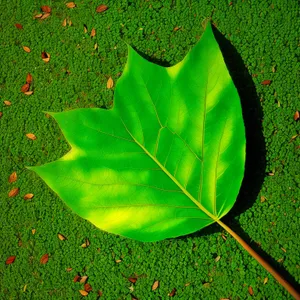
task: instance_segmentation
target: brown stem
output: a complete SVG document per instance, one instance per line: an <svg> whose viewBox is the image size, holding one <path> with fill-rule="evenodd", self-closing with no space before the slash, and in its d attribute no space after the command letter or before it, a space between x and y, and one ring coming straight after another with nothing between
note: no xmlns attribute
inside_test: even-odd
<svg viewBox="0 0 300 300"><path fill-rule="evenodd" d="M229 227L219 220L217 220L217 223L221 226L234 237L247 252L254 258L271 274L272 274L275 279L293 296L296 300L300 300L300 295L279 273L269 264L257 253L239 236L232 230Z"/></svg>

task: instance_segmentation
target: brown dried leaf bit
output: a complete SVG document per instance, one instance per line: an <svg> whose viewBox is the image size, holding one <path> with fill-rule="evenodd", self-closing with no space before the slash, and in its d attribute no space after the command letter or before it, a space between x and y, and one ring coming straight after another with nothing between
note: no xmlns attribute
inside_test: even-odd
<svg viewBox="0 0 300 300"><path fill-rule="evenodd" d="M18 188L13 188L8 194L9 197L16 197L14 196L18 195L20 189Z"/></svg>
<svg viewBox="0 0 300 300"><path fill-rule="evenodd" d="M96 35L96 30L93 28L92 28L90 36L93 37Z"/></svg>
<svg viewBox="0 0 300 300"><path fill-rule="evenodd" d="M88 278L88 276L84 275L86 276L82 276L80 280L80 283L85 283Z"/></svg>
<svg viewBox="0 0 300 300"><path fill-rule="evenodd" d="M0 112L0 118L4 115L2 114L4 113Z"/></svg>
<svg viewBox="0 0 300 300"><path fill-rule="evenodd" d="M42 6L41 5L41 10L45 13L51 13L51 7L50 7L46 5Z"/></svg>
<svg viewBox="0 0 300 300"><path fill-rule="evenodd" d="M96 12L99 13L101 13L107 10L108 8L109 7L103 4L102 4L100 5L96 8Z"/></svg>
<svg viewBox="0 0 300 300"><path fill-rule="evenodd" d="M137 278L135 277L129 277L128 279L131 283L135 283L137 280Z"/></svg>
<svg viewBox="0 0 300 300"><path fill-rule="evenodd" d="M33 91L27 91L29 92L25 92L24 94L29 96L30 95L34 94L33 93Z"/></svg>
<svg viewBox="0 0 300 300"><path fill-rule="evenodd" d="M4 104L7 106L10 106L11 104L11 102L7 100L4 100Z"/></svg>
<svg viewBox="0 0 300 300"><path fill-rule="evenodd" d="M36 138L36 136L35 135L31 133L28 133L26 134L27 138L28 138L32 140L35 140Z"/></svg>
<svg viewBox="0 0 300 300"><path fill-rule="evenodd" d="M61 241L66 240L66 237L63 235L59 233L58 232L58 237Z"/></svg>
<svg viewBox="0 0 300 300"><path fill-rule="evenodd" d="M299 120L300 117L299 112L300 111L296 111L294 115L294 119L295 121Z"/></svg>
<svg viewBox="0 0 300 300"><path fill-rule="evenodd" d="M45 254L41 257L40 262L42 264L46 264L48 262L49 256L48 254Z"/></svg>
<svg viewBox="0 0 300 300"><path fill-rule="evenodd" d="M41 56L44 62L47 62L45 63L49 62L50 58L50 54L44 51L41 53Z"/></svg>
<svg viewBox="0 0 300 300"><path fill-rule="evenodd" d="M84 23L84 33L87 33L88 31L87 27Z"/></svg>
<svg viewBox="0 0 300 300"><path fill-rule="evenodd" d="M110 89L113 87L114 83L112 78L110 76L107 82L107 88Z"/></svg>
<svg viewBox="0 0 300 300"><path fill-rule="evenodd" d="M265 285L268 281L268 277L264 278L263 284L264 283Z"/></svg>
<svg viewBox="0 0 300 300"><path fill-rule="evenodd" d="M104 293L100 290L97 291L98 296L100 296L100 298L103 294Z"/></svg>
<svg viewBox="0 0 300 300"><path fill-rule="evenodd" d="M263 85L270 85L271 81L272 80L265 80L260 83Z"/></svg>
<svg viewBox="0 0 300 300"><path fill-rule="evenodd" d="M41 17L40 19L43 20L47 18L52 14L49 13L44 13Z"/></svg>
<svg viewBox="0 0 300 300"><path fill-rule="evenodd" d="M176 288L175 288L171 291L172 292L168 294L168 296L173 297L174 296L176 292Z"/></svg>
<svg viewBox="0 0 300 300"><path fill-rule="evenodd" d="M26 77L26 83L29 84L32 82L32 78L33 79L31 74L29 72Z"/></svg>
<svg viewBox="0 0 300 300"><path fill-rule="evenodd" d="M92 288L90 284L86 283L84 286L84 290L87 292L93 291L92 290Z"/></svg>
<svg viewBox="0 0 300 300"><path fill-rule="evenodd" d="M24 84L21 88L21 92L23 92L24 93L29 91L30 85L31 84L28 83Z"/></svg>
<svg viewBox="0 0 300 300"><path fill-rule="evenodd" d="M17 173L14 171L9 177L8 182L9 180L9 183L15 182L17 179Z"/></svg>
<svg viewBox="0 0 300 300"><path fill-rule="evenodd" d="M23 50L28 53L32 52L31 51L31 49L29 47L25 46L23 46Z"/></svg>
<svg viewBox="0 0 300 300"><path fill-rule="evenodd" d="M9 264L11 264L15 261L16 257L17 256L11 256L7 258L6 262L7 266Z"/></svg>
<svg viewBox="0 0 300 300"><path fill-rule="evenodd" d="M31 193L27 193L29 194L24 195L23 199L24 197L24 200L29 200L33 198L34 196L35 195Z"/></svg>
<svg viewBox="0 0 300 300"><path fill-rule="evenodd" d="M74 282L78 282L79 281L81 277L77 274L74 278L73 281Z"/></svg>
<svg viewBox="0 0 300 300"><path fill-rule="evenodd" d="M87 296L88 294L89 293L83 290L79 290L80 294L83 296Z"/></svg>
<svg viewBox="0 0 300 300"><path fill-rule="evenodd" d="M15 27L18 29L23 29L23 26L21 24L17 23L16 22Z"/></svg>
<svg viewBox="0 0 300 300"><path fill-rule="evenodd" d="M251 296L253 296L254 292L253 293L253 288L250 286L249 285L248 291Z"/></svg>
<svg viewBox="0 0 300 300"><path fill-rule="evenodd" d="M44 15L42 14L38 14L34 16L35 19L40 18Z"/></svg>
<svg viewBox="0 0 300 300"><path fill-rule="evenodd" d="M65 27L66 27L67 24L67 20L65 18L62 23L62 26Z"/></svg>
<svg viewBox="0 0 300 300"><path fill-rule="evenodd" d="M36 233L36 229L32 229L32 234L34 235Z"/></svg>
<svg viewBox="0 0 300 300"><path fill-rule="evenodd" d="M157 289L159 285L159 281L155 281L152 286L152 291L156 290Z"/></svg>
<svg viewBox="0 0 300 300"><path fill-rule="evenodd" d="M72 8L76 7L76 4L73 2L70 2L66 3L66 5L68 8Z"/></svg>

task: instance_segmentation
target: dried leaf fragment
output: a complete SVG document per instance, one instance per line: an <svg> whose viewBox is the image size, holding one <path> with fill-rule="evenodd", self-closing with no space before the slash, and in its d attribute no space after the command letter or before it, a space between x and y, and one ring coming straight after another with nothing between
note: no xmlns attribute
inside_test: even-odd
<svg viewBox="0 0 300 300"><path fill-rule="evenodd" d="M84 290L79 290L80 294L83 296L87 296L88 294L89 293Z"/></svg>
<svg viewBox="0 0 300 300"><path fill-rule="evenodd" d="M21 24L17 23L16 22L15 27L18 29L23 29L23 26Z"/></svg>
<svg viewBox="0 0 300 300"><path fill-rule="evenodd" d="M299 112L300 111L296 111L294 115L294 119L295 121L299 120L300 117Z"/></svg>
<svg viewBox="0 0 300 300"><path fill-rule="evenodd" d="M72 8L76 7L76 4L73 2L70 2L66 3L66 5L68 8Z"/></svg>
<svg viewBox="0 0 300 300"><path fill-rule="evenodd" d="M268 277L264 278L263 284L266 284L268 281Z"/></svg>
<svg viewBox="0 0 300 300"><path fill-rule="evenodd" d="M78 282L79 281L81 277L77 274L74 278L73 281L74 282Z"/></svg>
<svg viewBox="0 0 300 300"><path fill-rule="evenodd" d="M87 27L84 23L84 33L87 33L88 31Z"/></svg>
<svg viewBox="0 0 300 300"><path fill-rule="evenodd" d="M152 291L156 290L157 289L159 285L159 281L157 280L153 283L152 287Z"/></svg>
<svg viewBox="0 0 300 300"><path fill-rule="evenodd" d="M82 276L80 280L80 283L85 283L88 278L88 276L84 275L86 276Z"/></svg>
<svg viewBox="0 0 300 300"><path fill-rule="evenodd" d="M32 234L34 235L36 233L36 229L32 229Z"/></svg>
<svg viewBox="0 0 300 300"><path fill-rule="evenodd" d="M250 285L248 288L249 295L250 294L252 297L254 293L253 290L253 289Z"/></svg>
<svg viewBox="0 0 300 300"><path fill-rule="evenodd" d="M98 295L99 296L101 297L103 294L104 293L100 290L99 289L97 293Z"/></svg>
<svg viewBox="0 0 300 300"><path fill-rule="evenodd" d="M96 12L99 13L106 11L108 8L109 7L103 4L99 5L96 9Z"/></svg>
<svg viewBox="0 0 300 300"><path fill-rule="evenodd" d="M0 112L0 118L4 115L2 114L4 113Z"/></svg>
<svg viewBox="0 0 300 300"><path fill-rule="evenodd" d="M67 20L65 18L62 23L62 25L64 28L67 24Z"/></svg>
<svg viewBox="0 0 300 300"><path fill-rule="evenodd" d="M17 173L14 171L9 177L8 182L9 180L9 183L15 182L17 179Z"/></svg>
<svg viewBox="0 0 300 300"><path fill-rule="evenodd" d="M7 100L4 100L4 104L7 106L10 106L11 104L11 102Z"/></svg>
<svg viewBox="0 0 300 300"><path fill-rule="evenodd" d="M110 89L113 87L114 83L112 78L110 76L107 82L107 88Z"/></svg>
<svg viewBox="0 0 300 300"><path fill-rule="evenodd" d="M92 288L90 284L86 283L85 285L84 283L84 289L87 293L88 292L92 291Z"/></svg>
<svg viewBox="0 0 300 300"><path fill-rule="evenodd" d="M48 254L45 254L41 257L40 262L42 264L46 264L48 262L49 256Z"/></svg>
<svg viewBox="0 0 300 300"><path fill-rule="evenodd" d="M16 257L17 256L11 256L7 258L6 262L7 266L9 264L11 264L15 261Z"/></svg>
<svg viewBox="0 0 300 300"><path fill-rule="evenodd" d="M116 263L119 263L123 261L119 259L120 260L115 260Z"/></svg>
<svg viewBox="0 0 300 300"><path fill-rule="evenodd" d="M176 288L172 288L174 289L171 291L172 292L168 294L168 296L173 297L174 296L176 292Z"/></svg>
<svg viewBox="0 0 300 300"><path fill-rule="evenodd" d="M28 96L33 94L33 91L27 91L29 92L24 92L25 95L29 95Z"/></svg>
<svg viewBox="0 0 300 300"><path fill-rule="evenodd" d="M34 17L35 19L40 18L44 15L40 13L40 14L35 15Z"/></svg>
<svg viewBox="0 0 300 300"><path fill-rule="evenodd" d="M23 198L25 199L23 200L28 200L33 198L34 196L34 194L30 193L26 194L25 194Z"/></svg>
<svg viewBox="0 0 300 300"><path fill-rule="evenodd" d="M25 46L23 46L23 50L28 53L32 52L31 51L31 49L29 47Z"/></svg>
<svg viewBox="0 0 300 300"><path fill-rule="evenodd" d="M215 259L215 262L218 262L220 260L221 256L217 256Z"/></svg>
<svg viewBox="0 0 300 300"><path fill-rule="evenodd" d="M26 77L26 83L29 84L32 82L32 78L33 79L31 74L29 72Z"/></svg>
<svg viewBox="0 0 300 300"><path fill-rule="evenodd" d="M266 197L262 196L260 198L260 202L262 203L266 201Z"/></svg>
<svg viewBox="0 0 300 300"><path fill-rule="evenodd" d="M18 195L20 189L18 188L13 188L8 194L9 197L16 197L14 196Z"/></svg>
<svg viewBox="0 0 300 300"><path fill-rule="evenodd" d="M263 85L270 85L271 81L272 80L264 80L260 83Z"/></svg>
<svg viewBox="0 0 300 300"><path fill-rule="evenodd" d="M24 84L21 88L21 92L23 92L24 93L29 91L30 85L31 84L28 83Z"/></svg>
<svg viewBox="0 0 300 300"><path fill-rule="evenodd" d="M50 58L50 54L44 51L41 53L41 56L44 62L47 62L45 63L49 62Z"/></svg>
<svg viewBox="0 0 300 300"><path fill-rule="evenodd" d="M36 138L36 136L32 133L28 133L26 134L27 138L28 138L32 140L35 140Z"/></svg>
<svg viewBox="0 0 300 300"><path fill-rule="evenodd" d="M92 28L90 36L93 37L96 35L96 31L95 28Z"/></svg>
<svg viewBox="0 0 300 300"><path fill-rule="evenodd" d="M52 14L49 13L44 13L41 17L40 19L43 20L47 18Z"/></svg>
<svg viewBox="0 0 300 300"><path fill-rule="evenodd" d="M50 7L46 5L42 6L41 5L41 10L45 13L51 13L51 7Z"/></svg>
<svg viewBox="0 0 300 300"><path fill-rule="evenodd" d="M137 278L135 277L129 277L128 279L131 283L135 283L137 280Z"/></svg>
<svg viewBox="0 0 300 300"><path fill-rule="evenodd" d="M63 235L59 233L58 232L58 237L61 241L66 240L66 237Z"/></svg>
<svg viewBox="0 0 300 300"><path fill-rule="evenodd" d="M71 268L67 268L66 271L68 272L72 271L73 268L69 267Z"/></svg>

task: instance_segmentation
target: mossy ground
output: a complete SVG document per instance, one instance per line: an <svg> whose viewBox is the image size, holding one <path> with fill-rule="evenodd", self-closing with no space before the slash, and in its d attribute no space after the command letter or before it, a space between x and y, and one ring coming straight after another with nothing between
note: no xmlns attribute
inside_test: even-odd
<svg viewBox="0 0 300 300"><path fill-rule="evenodd" d="M298 0L234 1L216 0L212 1L151 1L105 1L110 9L98 15L95 11L99 1L75 1L76 8L67 8L64 1L1 1L0 2L1 33L0 110L4 114L0 120L1 166L0 182L1 232L0 267L0 299L81 299L78 290L83 289L83 284L72 282L78 271L81 276L86 275L93 289L87 297L96 300L98 289L103 292L102 299L168 299L173 288L177 289L174 299L293 299L246 251L216 224L189 236L155 243L142 243L103 232L71 212L38 176L24 168L56 160L68 152L70 148L54 120L45 116L42 111L62 111L82 107L109 107L112 103L114 91L106 88L106 81L111 76L116 83L125 64L127 55L126 41L151 61L167 66L177 64L197 41L203 32L202 22L210 16L218 31L220 44L230 71L241 95L247 132L247 158L245 179L237 203L223 221L239 234L294 285L300 284L299 187L299 136L299 122L294 121L293 116L299 105L300 84L297 37L300 31ZM34 95L27 96L20 92L28 72L32 74ZM49 5L52 9L51 16L45 20L33 19L34 14L40 13L40 5ZM10 199L7 193L14 187L20 187L20 194ZM13 171L17 172L18 180L10 185L7 178ZM41 58L42 50L51 54L50 63L45 63ZM40 257L46 253L50 254L48 264L40 264ZM10 255L16 255L16 261L9 266L4 263ZM34 199L27 201L22 198L27 193L34 193ZM152 292L151 286L157 279L160 283L159 288ZM133 284L127 278L136 274L139 279ZM72 21L71 26L62 27L64 18ZM33 141L24 136L30 132L38 138ZM80 247L87 237L91 245L86 248ZM62 241L56 236L60 231L68 240ZM260 84L265 79L273 80L269 86ZM91 28L97 29L95 37L90 37ZM31 53L25 52L21 46L31 47ZM12 102L11 107L3 104L4 99ZM23 29L17 29L14 23L22 23ZM250 285L253 289L253 297L249 292ZM84 34L84 23L89 31Z"/></svg>

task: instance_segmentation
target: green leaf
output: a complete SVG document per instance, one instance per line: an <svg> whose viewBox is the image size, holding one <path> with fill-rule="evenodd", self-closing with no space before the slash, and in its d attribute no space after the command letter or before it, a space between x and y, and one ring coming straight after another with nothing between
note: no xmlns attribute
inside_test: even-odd
<svg viewBox="0 0 300 300"><path fill-rule="evenodd" d="M41 166L28 168L37 173L46 183L75 213L91 222L102 230L141 241L155 241L192 233L217 221L225 215L234 205L243 178L245 159L245 132L239 96L224 62L222 54L216 41L210 23L198 43L191 49L183 60L174 66L166 68L147 61L128 45L128 58L123 74L116 84L114 106L111 110L95 108L77 109L59 113L47 112L55 119L72 148L67 154L58 160Z"/></svg>

